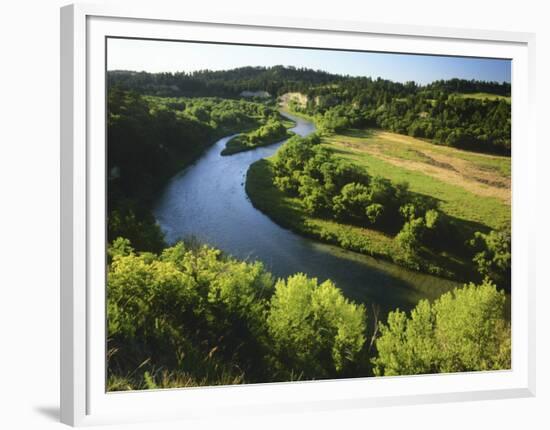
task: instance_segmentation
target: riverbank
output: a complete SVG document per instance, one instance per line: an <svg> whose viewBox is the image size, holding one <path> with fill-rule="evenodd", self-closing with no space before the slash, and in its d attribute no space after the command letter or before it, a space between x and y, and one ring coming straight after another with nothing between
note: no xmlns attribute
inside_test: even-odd
<svg viewBox="0 0 550 430"><path fill-rule="evenodd" d="M262 130L262 126L259 129L255 130L251 133L244 134L240 134L234 137L227 142L226 147L222 150L221 155L226 156L255 149L259 147L268 146L276 143L291 137L294 134L285 128L280 132L265 135L253 140L254 139L249 138L255 134L251 134Z"/></svg>
<svg viewBox="0 0 550 430"><path fill-rule="evenodd" d="M296 122L290 119L280 112L277 119L270 119L266 122L248 132L243 132L227 141L225 148L222 150L221 155L226 156L235 154L241 152L252 150L259 147L271 145L291 137L294 133L290 129L296 126Z"/></svg>
<svg viewBox="0 0 550 430"><path fill-rule="evenodd" d="M315 124L316 128L318 129L320 124L319 123L318 119L314 116L292 109L289 105L282 104L281 106L280 104L280 112L284 114L284 113L303 119L312 123Z"/></svg>
<svg viewBox="0 0 550 430"><path fill-rule="evenodd" d="M511 165L509 157L474 153L454 148L434 145L412 137L375 129L351 129L336 133L322 134L321 145L330 150L334 157L353 164L370 175L382 177L394 183L407 183L410 191L420 196L428 196L435 201L452 231L453 244L445 242L434 243L434 249L427 245L418 247L414 261L407 256L392 233L335 220L325 215L321 217L311 215L300 199L280 191L274 184L273 166L277 159L277 154L265 161L258 162L251 166L246 182L247 192L253 205L279 224L299 234L364 254L382 258L408 268L459 281L480 280L477 266L473 260L473 250L468 244L478 231L484 234L503 228L510 223L510 194ZM311 122L312 116L292 113Z"/></svg>
<svg viewBox="0 0 550 430"><path fill-rule="evenodd" d="M323 281L329 279L342 289L346 297L361 303L375 304L380 307L381 316L393 309L410 310L422 299L434 300L460 283L395 264L389 259L378 258L345 249L336 242L321 241L313 235L308 238L277 222L253 206L245 188L247 170L257 161L271 157L283 143L279 143L226 157L219 156L230 136L219 140L196 162L179 175L175 175L159 197L154 214L169 244L173 244L182 239L191 238L222 250L236 258L249 261L261 261L276 278L284 278L300 272ZM307 136L316 131L311 122L292 116L298 124L292 129L299 136Z"/></svg>
<svg viewBox="0 0 550 430"><path fill-rule="evenodd" d="M347 224L341 224L332 220L319 218L308 215L304 209L300 199L287 196L273 185L273 159L263 159L252 164L248 170L245 185L246 192L253 206L268 216L278 224L300 235L362 254L383 259L408 269L442 277L457 282L464 282L473 277L473 268L467 275L453 257L446 255L439 255L433 251L423 247L413 265L406 254L393 237L383 232Z"/></svg>
<svg viewBox="0 0 550 430"><path fill-rule="evenodd" d="M107 238L109 243L118 237L128 238L136 249L144 251L160 252L166 245L163 235L155 221L152 210L160 192L177 172L184 170L203 156L211 146L225 136L257 128L276 113L273 109L258 103L209 98L171 98L151 96L144 96L115 89L109 91L108 164L107 193L108 214L107 218L108 224Z"/></svg>

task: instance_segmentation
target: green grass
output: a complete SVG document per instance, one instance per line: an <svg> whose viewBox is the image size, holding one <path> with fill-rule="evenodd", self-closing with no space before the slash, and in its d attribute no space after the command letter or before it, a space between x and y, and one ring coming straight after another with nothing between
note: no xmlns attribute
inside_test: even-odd
<svg viewBox="0 0 550 430"><path fill-rule="evenodd" d="M372 155L338 147L333 149L338 156L355 163L366 169L372 175L379 175L387 178L395 182L408 182L411 191L436 198L440 202L440 207L446 214L464 221L476 223L486 227L495 228L509 221L511 216L510 207L497 198L481 197L458 186L437 179L418 171L409 170L389 163Z"/></svg>
<svg viewBox="0 0 550 430"><path fill-rule="evenodd" d="M482 92L478 92L476 93L454 93L453 96L464 98L469 98L481 100L504 100L508 102L512 101L510 96L505 96L494 94Z"/></svg>
<svg viewBox="0 0 550 430"><path fill-rule="evenodd" d="M469 238L477 231L488 231L510 222L511 214L510 205L498 197L481 196L460 186L427 174L420 169L410 169L387 160L396 159L412 163L416 166L432 165L440 159L437 154L464 161L468 169L479 170L497 176L502 180L510 177L510 158L472 153L446 147L439 147L421 140L376 130L349 130L345 134L325 136L322 142L337 156L364 168L371 175L379 175L395 182L408 182L410 191L437 199L441 210L450 218L462 237ZM330 219L312 217L306 213L299 198L290 197L273 186L273 162L277 155L268 159L258 161L251 166L247 175L246 190L254 206L271 217L277 223L297 233L350 250L382 258L410 268L460 281L471 279L475 276L475 269L470 256L458 255L449 251L436 252L426 248L421 249L417 260L411 263L392 235L354 225L342 224ZM495 189L506 196L506 188ZM445 171L445 164L439 163L437 167Z"/></svg>
<svg viewBox="0 0 550 430"><path fill-rule="evenodd" d="M511 178L511 158L506 156L490 155L468 151L432 143L431 141L374 129L362 130L354 129L326 137L326 142L331 143L343 142L360 143L365 143L387 155L406 160L425 162L430 162L429 157L425 154L430 152L460 159L471 163L479 169L493 172ZM395 136L395 140L390 137Z"/></svg>
<svg viewBox="0 0 550 430"><path fill-rule="evenodd" d="M338 241L347 242L344 248L352 249L375 256L386 255L392 252L400 252L393 242L391 237L375 231L352 226L343 226L333 221L316 218L305 215L300 199L287 196L273 185L272 159L262 159L251 165L247 174L246 191L255 207L269 214L279 224L294 231L310 237L323 239L328 242L343 245Z"/></svg>
<svg viewBox="0 0 550 430"><path fill-rule="evenodd" d="M313 217L306 213L299 198L289 197L273 185L273 159L276 155L269 159L264 159L252 164L247 173L246 184L246 191L254 207L265 213L280 225L304 236L339 246L346 249L390 261L411 269L445 277L450 279L463 281L473 276L473 267L469 261L464 261L461 257L445 253L436 253L426 248L419 250L418 256L415 261L411 261L391 235L382 232L353 225L339 223L333 220Z"/></svg>

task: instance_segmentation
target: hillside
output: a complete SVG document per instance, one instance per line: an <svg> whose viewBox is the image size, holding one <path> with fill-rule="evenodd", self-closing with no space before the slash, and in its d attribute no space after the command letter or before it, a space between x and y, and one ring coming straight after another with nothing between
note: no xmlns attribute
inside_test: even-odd
<svg viewBox="0 0 550 430"><path fill-rule="evenodd" d="M362 89L383 90L393 97L405 97L411 94L422 93L429 95L442 93L446 94L459 93L483 93L506 96L510 96L511 84L470 80L455 79L444 81L436 81L424 86L412 82L402 83L376 78L343 76L313 69L278 66L269 67L244 67L221 71L203 70L191 72L165 73L154 73L120 70L108 71L109 85L119 86L123 89L134 90L143 94L171 96L200 96L239 97L241 92L266 92L275 97L291 91L321 96L332 90L335 84L346 82L349 88Z"/></svg>
<svg viewBox="0 0 550 430"><path fill-rule="evenodd" d="M509 225L511 216L510 197L511 162L509 157L473 153L434 145L419 139L379 130L348 130L342 133L325 136L320 141L320 148L310 156L312 161L324 159L318 172L308 163L308 176L311 180L300 179L298 192L286 192L291 185L277 178L284 153L305 153L310 150L287 149L288 144L272 157L253 164L247 173L246 190L254 206L282 225L300 234L347 249L385 259L410 268L460 281L476 278L476 265L472 258L471 249L465 246L477 232L486 233ZM378 225L361 217L364 211L360 210L357 218L340 218L332 211L338 198L328 194L335 183L342 183L342 178L337 176L330 180L320 178L327 175L330 166L339 161L350 163L349 175L357 185L362 175L368 175L365 184L374 183L369 177L376 177L389 188L371 194L382 196L396 195L389 184L405 184L412 201L418 207L437 208L443 228L435 234L433 243L426 243L412 261L400 242L399 228ZM346 210L346 214L351 214L359 202L360 188L350 197L354 201ZM391 203L386 201L382 219L389 219ZM343 172L347 169L336 167L335 172ZM290 148L295 148L298 142L293 142ZM321 185L324 179L329 185ZM293 170L294 179L297 173Z"/></svg>

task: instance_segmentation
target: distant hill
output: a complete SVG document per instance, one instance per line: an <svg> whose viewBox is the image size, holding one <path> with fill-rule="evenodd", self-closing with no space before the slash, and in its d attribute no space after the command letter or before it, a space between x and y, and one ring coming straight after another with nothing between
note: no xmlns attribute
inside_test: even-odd
<svg viewBox="0 0 550 430"><path fill-rule="evenodd" d="M474 93L483 93L508 97L511 96L511 83L504 83L481 81L457 79L455 79L435 81L425 86L425 89L429 91L441 91L445 93L463 93L467 94Z"/></svg>
<svg viewBox="0 0 550 430"><path fill-rule="evenodd" d="M289 92L298 92L312 96L324 96L343 85L355 92L359 89L387 94L391 97L404 97L421 92L428 97L436 98L442 94L460 93L464 94L483 93L509 97L511 92L511 84L503 83L456 79L436 81L423 86L411 82L399 83L379 78L355 77L332 74L324 71L305 68L278 66L270 67L244 67L220 71L204 70L187 73L154 73L116 70L108 72L109 85L116 85L122 89L131 90L144 94L163 96L203 96L236 98L254 93L276 97Z"/></svg>
<svg viewBox="0 0 550 430"><path fill-rule="evenodd" d="M344 80L349 78L317 70L279 66L272 67L245 67L222 71L203 70L190 73L155 73L128 71L109 71L108 76L109 84L118 86L122 89L133 90L143 94L166 96L200 96L239 97L241 93L246 92L245 94L260 92L276 96L289 91L306 91L312 86L326 85Z"/></svg>
<svg viewBox="0 0 550 430"><path fill-rule="evenodd" d="M308 115L316 120L317 125L330 132L350 128L378 127L393 132L431 140L439 144L465 149L509 155L511 148L511 84L504 83L457 79L435 81L427 85L419 85L412 81L403 83L378 78L342 76L328 73L324 71L280 66L268 67L246 67L222 71L203 70L191 73L153 73L126 71L115 71L108 74L109 86L124 90L130 90L141 94L165 97L212 97L233 99L250 98L278 101L286 109Z"/></svg>

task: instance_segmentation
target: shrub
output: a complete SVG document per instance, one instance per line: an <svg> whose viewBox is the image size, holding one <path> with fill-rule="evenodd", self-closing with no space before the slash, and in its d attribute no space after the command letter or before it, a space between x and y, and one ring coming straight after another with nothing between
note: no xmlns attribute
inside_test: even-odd
<svg viewBox="0 0 550 430"><path fill-rule="evenodd" d="M425 300L420 301L408 318L405 313L398 310L389 313L387 323L380 326L380 336L376 341L377 357L372 360L375 375L401 375L482 370L509 369L511 365L511 338L510 325L505 318L505 294L497 290L494 284L487 280L480 285L470 284L445 294L431 304Z"/></svg>
<svg viewBox="0 0 550 430"><path fill-rule="evenodd" d="M298 274L277 282L267 321L269 333L277 362L276 366L286 375L299 375L304 378L320 378L340 375L356 362L365 342L366 316L364 307L348 301L332 282L326 281L319 286L316 279L309 278L302 274Z"/></svg>

